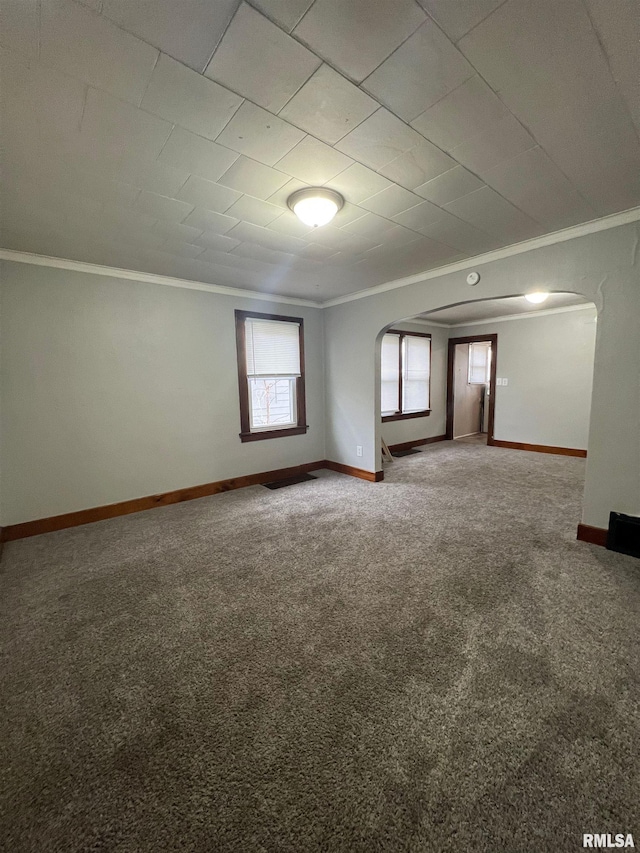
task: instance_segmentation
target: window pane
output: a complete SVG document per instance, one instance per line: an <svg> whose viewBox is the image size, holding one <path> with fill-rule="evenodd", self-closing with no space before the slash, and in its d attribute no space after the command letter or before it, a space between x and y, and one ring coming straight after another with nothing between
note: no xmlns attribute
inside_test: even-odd
<svg viewBox="0 0 640 853"><path fill-rule="evenodd" d="M382 342L381 361L381 410L383 414L394 413L398 411L399 395L399 369L400 339L398 335L385 335Z"/></svg>
<svg viewBox="0 0 640 853"><path fill-rule="evenodd" d="M403 412L421 411L429 408L430 338L407 336L403 340L403 397L402 408Z"/></svg>
<svg viewBox="0 0 640 853"><path fill-rule="evenodd" d="M281 321L247 318L245 322L246 355L247 363L247 375L267 377L282 376L300 376L300 347L299 340L300 324Z"/></svg>
<svg viewBox="0 0 640 853"><path fill-rule="evenodd" d="M295 383L295 377L249 378L250 421L251 429L272 428L291 426L296 424Z"/></svg>
<svg viewBox="0 0 640 853"><path fill-rule="evenodd" d="M469 344L469 365L468 384L485 384L489 382L490 354L490 343L486 342L480 342Z"/></svg>

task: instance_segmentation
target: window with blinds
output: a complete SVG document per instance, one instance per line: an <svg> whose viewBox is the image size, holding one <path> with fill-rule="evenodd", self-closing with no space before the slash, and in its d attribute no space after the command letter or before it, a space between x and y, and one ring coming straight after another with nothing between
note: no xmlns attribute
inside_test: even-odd
<svg viewBox="0 0 640 853"><path fill-rule="evenodd" d="M490 342L471 342L469 346L468 384L489 384L491 361L491 346Z"/></svg>
<svg viewBox="0 0 640 853"><path fill-rule="evenodd" d="M387 334L383 336L381 360L381 407L383 415L395 413L399 410L400 392L400 336L395 334Z"/></svg>
<svg viewBox="0 0 640 853"><path fill-rule="evenodd" d="M429 413L430 401L431 335L414 333L392 330L383 336L381 352L381 411L383 419L392 420Z"/></svg>
<svg viewBox="0 0 640 853"><path fill-rule="evenodd" d="M236 326L240 384L241 440L249 440L306 432L304 397L303 319L236 311Z"/></svg>

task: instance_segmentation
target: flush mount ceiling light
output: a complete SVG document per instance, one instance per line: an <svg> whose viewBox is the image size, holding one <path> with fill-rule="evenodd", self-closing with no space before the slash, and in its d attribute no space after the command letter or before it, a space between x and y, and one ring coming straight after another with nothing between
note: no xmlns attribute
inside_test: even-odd
<svg viewBox="0 0 640 853"><path fill-rule="evenodd" d="M526 294L525 297L530 303L537 304L544 302L548 298L549 294L548 292L537 291L530 293Z"/></svg>
<svg viewBox="0 0 640 853"><path fill-rule="evenodd" d="M328 224L342 207L344 203L343 197L335 191L325 188L306 188L295 192L289 197L287 202L289 207L304 224L313 227L319 227Z"/></svg>

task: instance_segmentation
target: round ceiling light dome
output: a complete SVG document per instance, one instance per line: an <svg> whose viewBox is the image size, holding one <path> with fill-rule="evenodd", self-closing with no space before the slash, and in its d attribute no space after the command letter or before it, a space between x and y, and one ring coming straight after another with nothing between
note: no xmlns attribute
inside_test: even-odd
<svg viewBox="0 0 640 853"><path fill-rule="evenodd" d="M549 294L548 292L538 291L529 293L524 296L530 303L537 304L544 302L548 298Z"/></svg>
<svg viewBox="0 0 640 853"><path fill-rule="evenodd" d="M307 188L294 192L288 199L288 206L304 224L310 227L318 227L328 224L342 207L344 203L343 197L338 193L332 190L320 187L321 188Z"/></svg>

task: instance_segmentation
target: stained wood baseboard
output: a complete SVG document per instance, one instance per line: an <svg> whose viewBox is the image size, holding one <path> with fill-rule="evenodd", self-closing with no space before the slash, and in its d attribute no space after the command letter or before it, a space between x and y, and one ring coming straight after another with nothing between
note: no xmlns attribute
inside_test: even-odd
<svg viewBox="0 0 640 853"><path fill-rule="evenodd" d="M587 450L553 446L532 444L500 440L494 438L487 443L491 446L551 454L568 456L585 458L587 455Z"/></svg>
<svg viewBox="0 0 640 853"><path fill-rule="evenodd" d="M439 435L437 436L394 444L389 446L389 450L392 452L396 452L410 449L414 447L447 440L446 439L446 435Z"/></svg>
<svg viewBox="0 0 640 853"><path fill-rule="evenodd" d="M335 471L372 482L377 482L383 479L383 471L371 472L327 460L321 460L286 468L233 478L116 503L6 526L0 529L0 552L2 542L6 542L73 527L160 507L213 495L240 488L272 482L323 468Z"/></svg>
<svg viewBox="0 0 640 853"><path fill-rule="evenodd" d="M324 460L281 469L233 478L111 504L7 526L3 530L3 541L10 541L129 514L208 496L244 487L271 482L326 467Z"/></svg>
<svg viewBox="0 0 640 853"><path fill-rule="evenodd" d="M580 523L577 529L577 540L583 541L592 544L605 547L606 545L608 533L607 529L587 525Z"/></svg>
<svg viewBox="0 0 640 853"><path fill-rule="evenodd" d="M351 476L372 482L381 482L384 478L384 472L380 471L372 472L335 462L325 460L322 467Z"/></svg>

